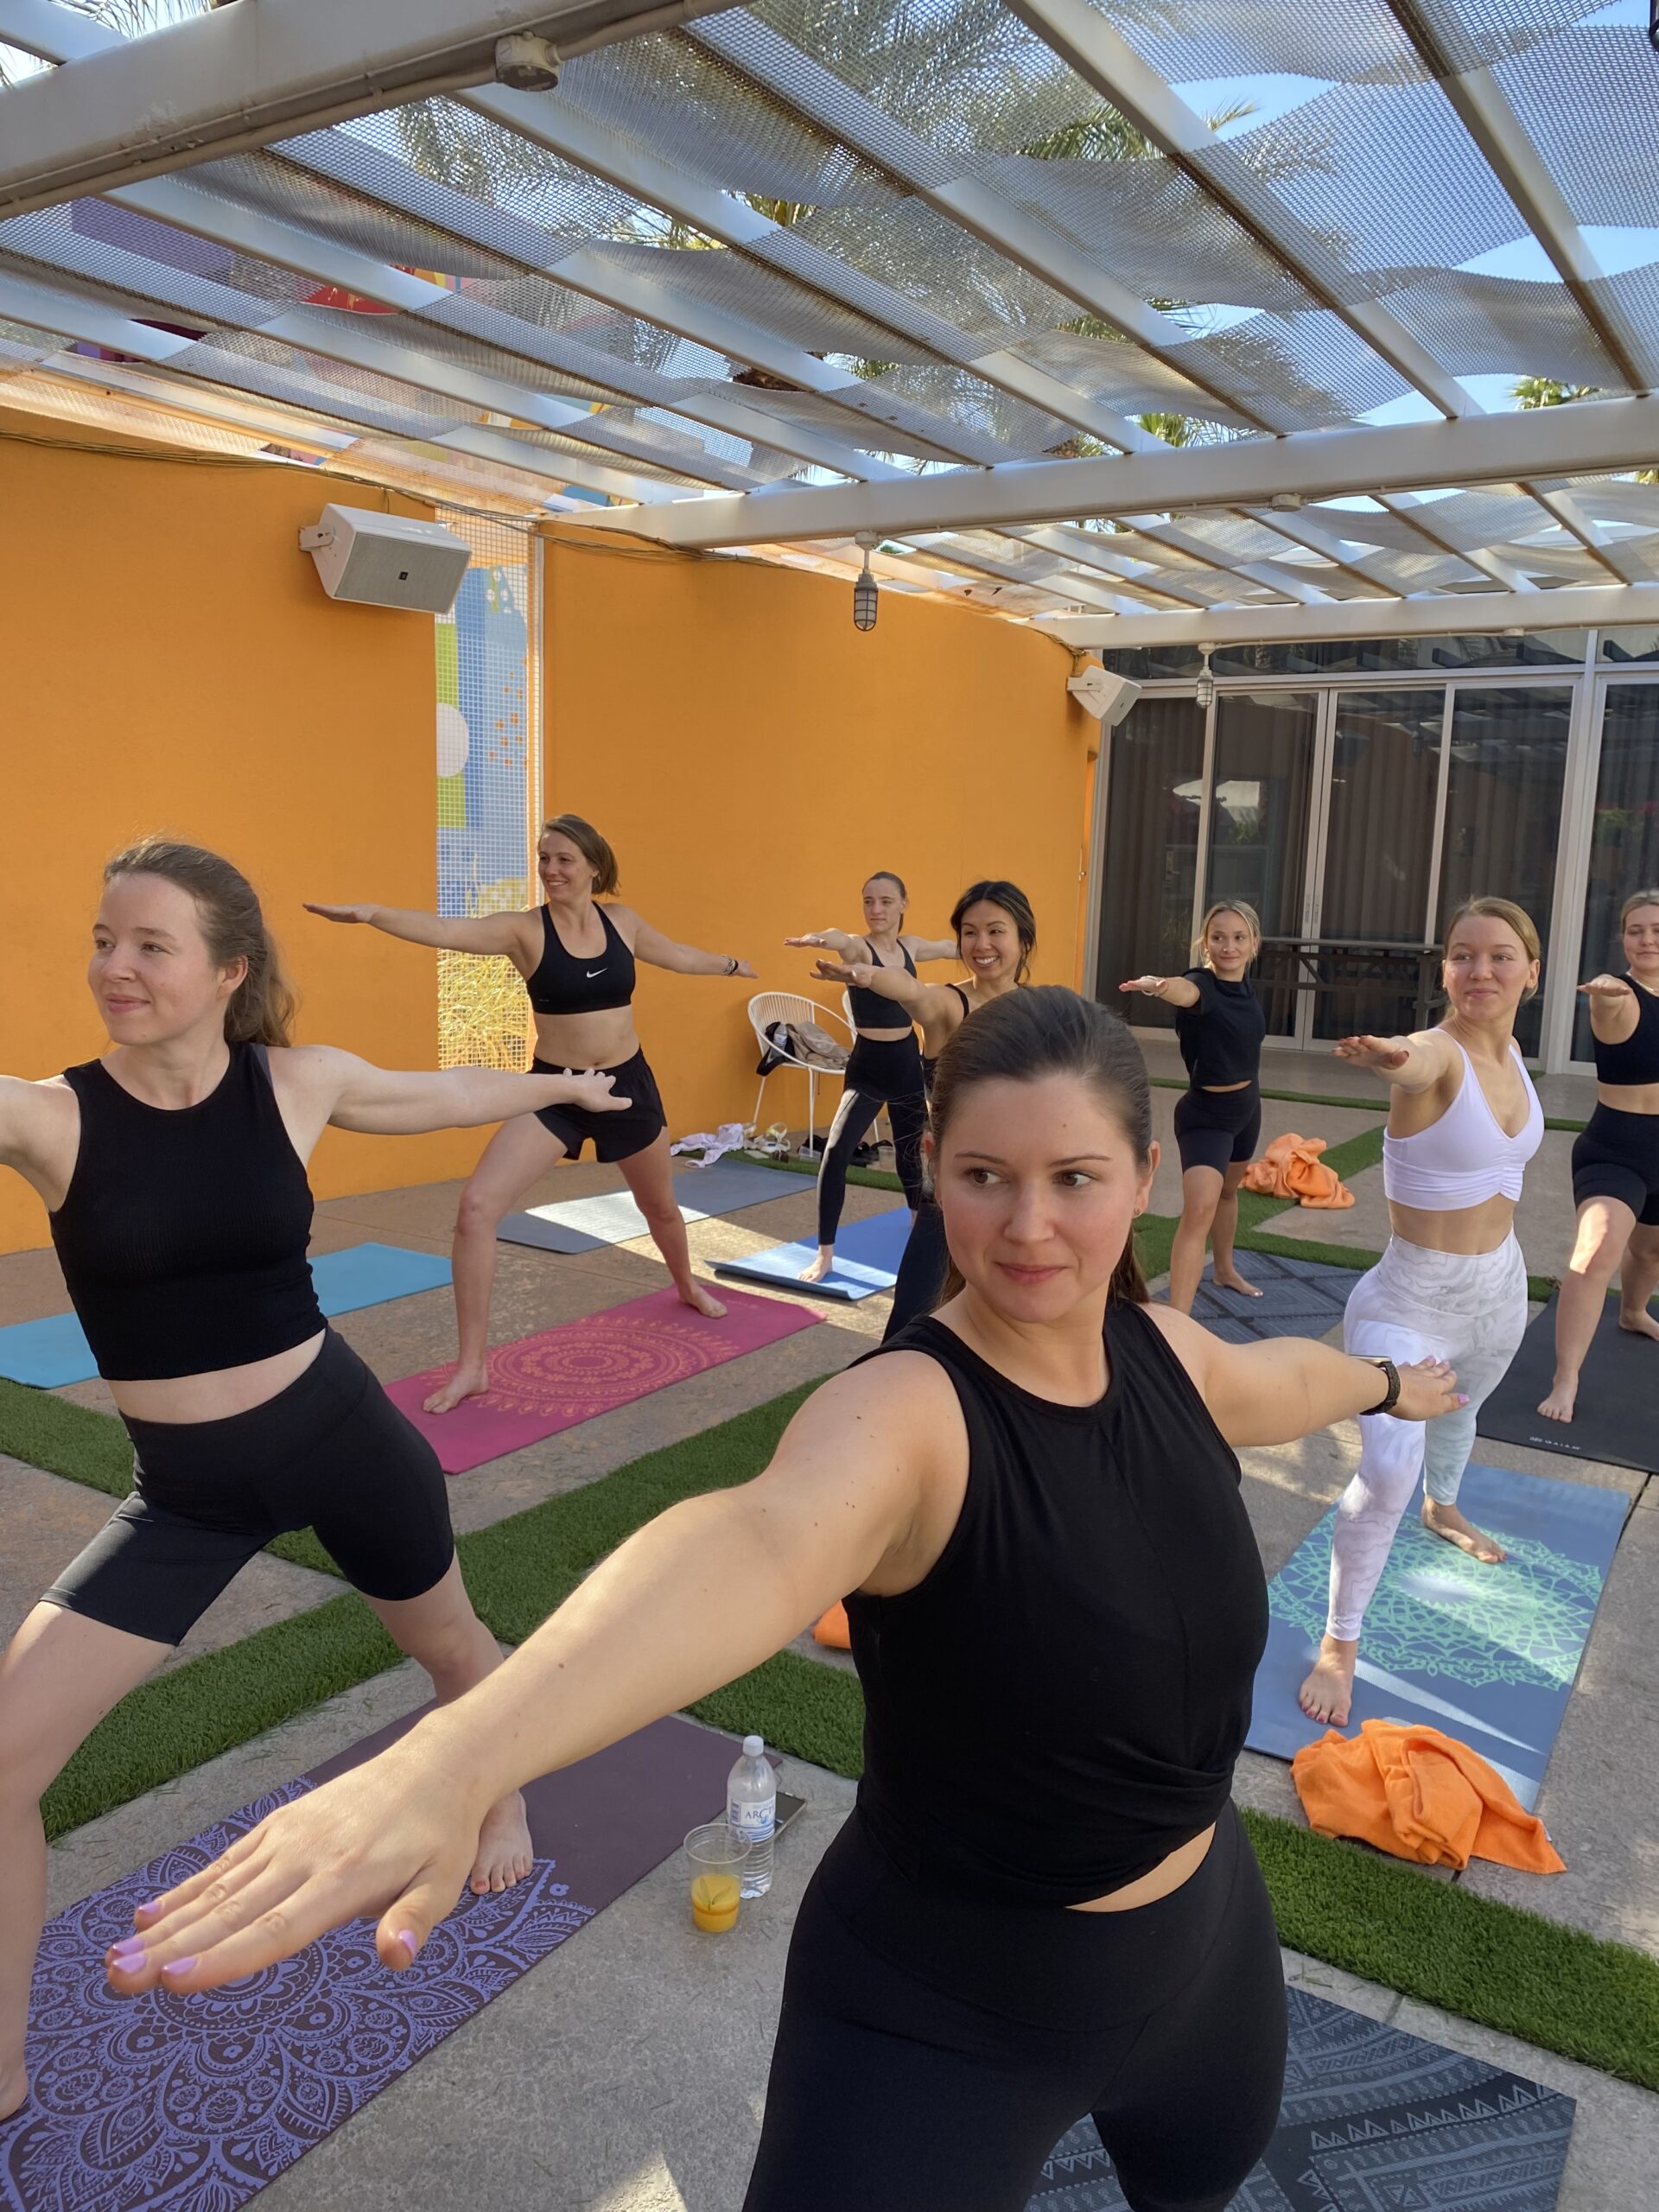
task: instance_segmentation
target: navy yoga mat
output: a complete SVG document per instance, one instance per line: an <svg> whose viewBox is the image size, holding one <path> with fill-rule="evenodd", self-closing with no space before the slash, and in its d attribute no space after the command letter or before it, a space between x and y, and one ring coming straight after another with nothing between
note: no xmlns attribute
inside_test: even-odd
<svg viewBox="0 0 1659 2212"><path fill-rule="evenodd" d="M1618 1326L1617 1295L1608 1298L1583 1368L1573 1421L1565 1425L1546 1421L1536 1410L1553 1382L1556 1297L1530 1323L1516 1357L1502 1382L1480 1408L1477 1431L1490 1438L1649 1471L1659 1470L1659 1344Z"/></svg>
<svg viewBox="0 0 1659 2212"><path fill-rule="evenodd" d="M1483 1565L1422 1528L1416 1499L1406 1511L1363 1626L1349 1734L1368 1718L1433 1726L1471 1746L1500 1772L1524 1807L1534 1807L1630 1503L1622 1492L1470 1464L1458 1500L1471 1522L1498 1537L1510 1556L1501 1566ZM1326 1732L1300 1712L1296 1693L1316 1654L1326 1617L1333 1510L1325 1515L1269 1586L1269 1639L1255 1677L1254 1709L1247 1742L1251 1748L1287 1760Z"/></svg>
<svg viewBox="0 0 1659 2212"><path fill-rule="evenodd" d="M1555 2212L1574 2116L1573 2099L1490 2063L1458 2053L1291 1986L1288 2065L1279 2123L1268 2148L1232 2201L1229 2212L1381 2212L1384 2206L1425 2212ZM1027 2212L1126 2212L1126 2204L1092 2121L1085 2120L1068 2132L1048 2158Z"/></svg>
<svg viewBox="0 0 1659 2212"><path fill-rule="evenodd" d="M550 1204L505 1217L497 1230L499 1240L570 1255L601 1249L649 1234L648 1226L629 1191L624 1190ZM673 1177L675 1196L688 1223L725 1215L791 1193L792 1186L777 1171L740 1160L721 1160L709 1166L690 1169Z"/></svg>
<svg viewBox="0 0 1659 2212"><path fill-rule="evenodd" d="M1211 1268L1206 1267L1192 1308L1193 1315L1214 1333L1232 1343L1248 1343L1285 1335L1319 1338L1341 1320L1348 1296L1363 1270L1247 1250L1238 1254L1242 1272L1263 1294L1255 1299L1214 1284Z"/></svg>
<svg viewBox="0 0 1659 2212"><path fill-rule="evenodd" d="M368 1922L350 1923L286 1962L201 1997L118 1996L105 1983L102 1957L110 1942L131 1932L133 1906L195 1872L270 1811L370 1757L412 1723L413 1714L60 1914L46 1927L35 1979L29 2052L32 2098L0 2128L0 2209L14 2212L233 2212L666 1858L692 1827L720 1815L734 1747L729 1738L671 1717L525 1790L537 1864L530 1878L499 1896L463 1896L412 1967L395 1976L378 1963Z"/></svg>
<svg viewBox="0 0 1659 2212"><path fill-rule="evenodd" d="M807 1296L853 1303L893 1286L910 1230L911 1215L902 1205L840 1226L832 1270L822 1281L804 1285L798 1280L803 1270L817 1258L817 1239L781 1244L739 1259L716 1262L714 1271L718 1277L788 1287Z"/></svg>
<svg viewBox="0 0 1659 2212"><path fill-rule="evenodd" d="M312 1273L322 1313L330 1317L449 1284L453 1275L449 1260L431 1254L374 1243L366 1243L313 1257ZM71 1312L0 1328L0 1376L48 1389L91 1379L99 1372L77 1317Z"/></svg>

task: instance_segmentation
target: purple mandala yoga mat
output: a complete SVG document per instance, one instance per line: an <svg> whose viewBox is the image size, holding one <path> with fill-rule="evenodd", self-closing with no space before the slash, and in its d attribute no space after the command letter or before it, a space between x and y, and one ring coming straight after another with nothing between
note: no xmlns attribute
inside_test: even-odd
<svg viewBox="0 0 1659 2212"><path fill-rule="evenodd" d="M378 1964L368 1923L353 1923L287 1962L213 1993L187 1998L117 1996L104 1980L103 1951L130 1929L133 1906L200 1867L271 1809L371 1757L412 1724L412 1714L60 1915L46 1929L35 1980L29 2053L33 2097L0 2131L0 2208L24 2212L233 2212L669 1855L692 1826L718 1815L734 1749L728 1738L672 1717L525 1790L537 1860L531 1878L500 1896L463 1898L409 1971L395 1976Z"/></svg>

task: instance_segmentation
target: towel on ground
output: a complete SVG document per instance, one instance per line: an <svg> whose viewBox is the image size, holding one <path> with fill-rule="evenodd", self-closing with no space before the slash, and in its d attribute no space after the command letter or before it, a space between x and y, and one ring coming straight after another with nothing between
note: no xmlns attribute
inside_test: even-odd
<svg viewBox="0 0 1659 2212"><path fill-rule="evenodd" d="M813 1637L818 1643L835 1649L850 1649L850 1630L844 1605L839 1601L826 1611L816 1624Z"/></svg>
<svg viewBox="0 0 1659 2212"><path fill-rule="evenodd" d="M1565 1870L1539 1819L1524 1810L1497 1771L1468 1746L1432 1727L1366 1720L1356 1739L1333 1731L1298 1751L1292 1764L1293 1778L1311 1826L1319 1834L1359 1838L1391 1854L1424 1863L1464 1869L1472 1855L1524 1871L1554 1873Z"/></svg>
<svg viewBox="0 0 1659 2212"><path fill-rule="evenodd" d="M1273 1141L1261 1159L1250 1164L1243 1180L1245 1189L1277 1198L1294 1199L1305 1207L1344 1211L1355 1204L1354 1194L1319 1157L1327 1148L1326 1141L1288 1133Z"/></svg>

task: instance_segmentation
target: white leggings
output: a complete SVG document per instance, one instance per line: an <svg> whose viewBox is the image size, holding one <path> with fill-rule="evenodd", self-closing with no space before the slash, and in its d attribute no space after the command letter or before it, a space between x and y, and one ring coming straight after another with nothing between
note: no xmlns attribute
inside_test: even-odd
<svg viewBox="0 0 1659 2212"><path fill-rule="evenodd" d="M1441 1504L1453 1504L1473 1446L1478 1411L1506 1371L1520 1344L1527 1322L1527 1273L1513 1233L1495 1250L1475 1255L1440 1253L1395 1239L1350 1295L1344 1316L1344 1348L1354 1355L1389 1357L1398 1366L1433 1357L1451 1362L1468 1405L1425 1424L1382 1415L1361 1417L1361 1464L1338 1506L1333 1541L1327 1633L1339 1639L1357 1640L1364 1611L1381 1576L1398 1524L1422 1475L1428 1496Z"/></svg>

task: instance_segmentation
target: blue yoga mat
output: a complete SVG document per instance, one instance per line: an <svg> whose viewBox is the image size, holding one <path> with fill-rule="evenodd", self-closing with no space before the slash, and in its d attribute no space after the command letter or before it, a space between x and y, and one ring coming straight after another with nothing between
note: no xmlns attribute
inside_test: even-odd
<svg viewBox="0 0 1659 2212"><path fill-rule="evenodd" d="M716 1262L714 1271L718 1277L790 1287L807 1296L854 1303L878 1292L893 1288L909 1232L911 1216L902 1205L842 1226L837 1235L834 1265L829 1275L818 1283L800 1283L800 1272L817 1257L817 1239L777 1245L742 1259Z"/></svg>
<svg viewBox="0 0 1659 2212"><path fill-rule="evenodd" d="M569 1255L607 1248L648 1234L648 1226L630 1191L625 1190L557 1202L505 1216L497 1229L499 1240ZM693 1222L728 1214L798 1192L802 1185L776 1170L739 1160L722 1160L709 1166L688 1170L674 1176L674 1192L684 1220Z"/></svg>
<svg viewBox="0 0 1659 2212"><path fill-rule="evenodd" d="M1524 1807L1534 1806L1630 1503L1623 1492L1470 1464L1458 1500L1471 1521L1498 1538L1510 1555L1502 1566L1484 1566L1422 1528L1416 1499L1408 1509L1365 1619L1348 1734L1369 1719L1433 1726L1469 1745L1499 1771ZM1316 1654L1326 1617L1333 1510L1325 1516L1271 1584L1268 1643L1256 1674L1249 1747L1287 1760L1326 1732L1300 1712L1296 1694Z"/></svg>
<svg viewBox="0 0 1659 2212"><path fill-rule="evenodd" d="M453 1277L449 1260L434 1255L374 1243L367 1243L316 1256L310 1264L321 1311L330 1317L449 1284ZM39 1388L52 1389L91 1379L99 1372L77 1316L69 1313L0 1328L0 1376Z"/></svg>
<svg viewBox="0 0 1659 2212"><path fill-rule="evenodd" d="M1341 1320L1349 1294L1363 1271L1294 1257L1245 1250L1238 1255L1243 1274L1262 1294L1255 1299L1215 1284L1211 1268L1206 1267L1193 1303L1192 1316L1228 1342L1247 1343L1288 1334L1319 1338Z"/></svg>

